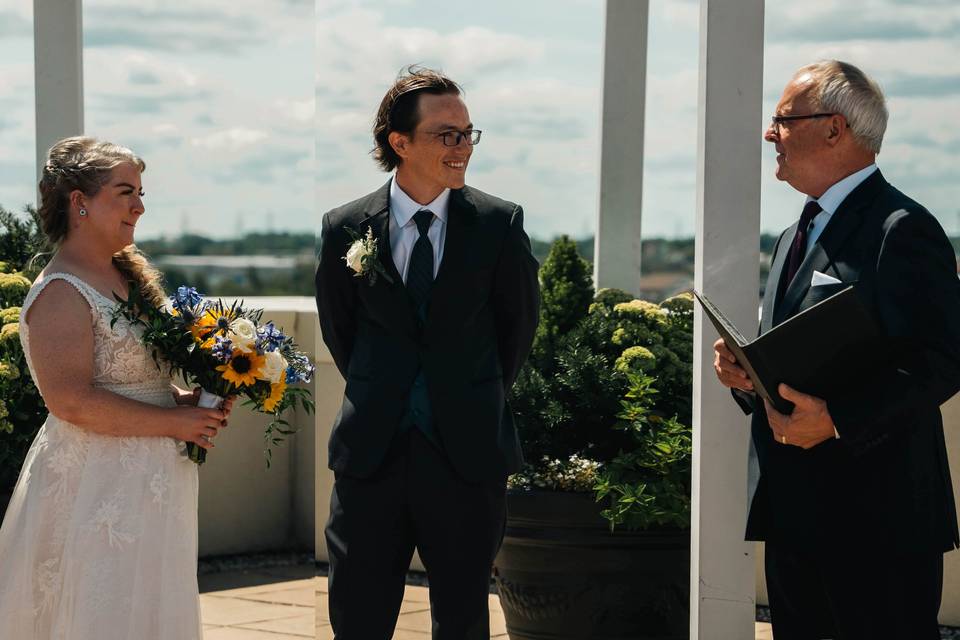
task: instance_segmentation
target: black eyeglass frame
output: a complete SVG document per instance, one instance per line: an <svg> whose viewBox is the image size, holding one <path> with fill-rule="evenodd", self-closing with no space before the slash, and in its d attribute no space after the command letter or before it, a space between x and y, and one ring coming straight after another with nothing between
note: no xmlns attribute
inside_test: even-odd
<svg viewBox="0 0 960 640"><path fill-rule="evenodd" d="M425 132L440 138L445 146L455 147L459 145L462 139L466 139L468 145L472 146L479 144L483 130L475 129L470 129L465 131L459 131ZM449 141L451 136L455 136L455 141L452 145Z"/></svg>
<svg viewBox="0 0 960 640"><path fill-rule="evenodd" d="M834 113L820 112L821 113L794 115L774 115L771 119L771 125L775 133L779 134L779 129L781 124L792 121L828 117L830 117L841 114Z"/></svg>

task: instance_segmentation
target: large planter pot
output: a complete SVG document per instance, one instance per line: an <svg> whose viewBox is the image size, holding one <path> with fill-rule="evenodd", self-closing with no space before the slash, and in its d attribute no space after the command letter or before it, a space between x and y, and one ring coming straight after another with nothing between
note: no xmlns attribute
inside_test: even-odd
<svg viewBox="0 0 960 640"><path fill-rule="evenodd" d="M593 494L537 491L508 493L508 514L505 538L493 567L510 640L679 640L689 638L689 531L610 532L608 523L599 514L602 506L595 502Z"/></svg>

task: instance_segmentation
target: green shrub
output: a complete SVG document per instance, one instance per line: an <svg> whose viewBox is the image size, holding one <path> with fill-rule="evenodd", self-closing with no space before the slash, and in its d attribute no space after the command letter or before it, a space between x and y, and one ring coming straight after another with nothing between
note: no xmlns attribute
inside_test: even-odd
<svg viewBox="0 0 960 640"><path fill-rule="evenodd" d="M603 513L614 527L645 528L660 526L685 527L689 525L690 430L692 399L692 296L686 293L658 304L636 299L617 289L602 289L594 295L588 265L575 254L575 244L563 237L555 243L540 272L544 304L533 355L522 370L510 396L527 465L509 480L510 487L571 491L592 491L609 506Z"/></svg>
<svg viewBox="0 0 960 640"><path fill-rule="evenodd" d="M43 266L43 260L33 260L34 256L46 249L36 213L28 207L26 217L19 217L0 207L0 492L10 490L15 483L29 447L47 416L47 409L29 374L19 337L19 312L33 279Z"/></svg>

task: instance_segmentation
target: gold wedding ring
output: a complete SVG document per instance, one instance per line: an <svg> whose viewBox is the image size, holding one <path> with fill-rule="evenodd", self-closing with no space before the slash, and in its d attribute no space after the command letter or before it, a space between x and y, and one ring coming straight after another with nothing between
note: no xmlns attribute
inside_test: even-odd
<svg viewBox="0 0 960 640"><path fill-rule="evenodd" d="M781 435L781 442L782 444L786 444L786 437L785 435Z"/></svg>

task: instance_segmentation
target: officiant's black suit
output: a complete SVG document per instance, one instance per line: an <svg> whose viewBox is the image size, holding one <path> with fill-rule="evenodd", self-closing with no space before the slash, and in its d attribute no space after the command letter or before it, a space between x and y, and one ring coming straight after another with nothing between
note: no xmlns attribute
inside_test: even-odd
<svg viewBox="0 0 960 640"><path fill-rule="evenodd" d="M774 251L762 306L761 334L853 282L886 335L884 364L867 368L826 405L840 435L808 450L775 442L764 408L742 392L734 396L752 418L752 437L761 469L749 514L746 539L767 541L767 572L772 604L784 616L779 639L818 637L804 634L816 621L790 621L791 612L817 610L831 613L844 627L821 637L936 638L936 629L914 627L910 621L939 606L942 554L958 545L957 519L939 406L960 390L960 288L953 249L934 216L888 183L878 170L861 183L841 204L789 284L784 282L788 251L796 231L796 223L782 234ZM805 586L826 585L827 601L811 601ZM842 283L810 287L814 270L837 279ZM817 349L816 336L810 336L810 349Z"/></svg>
<svg viewBox="0 0 960 640"><path fill-rule="evenodd" d="M538 321L538 267L522 225L522 208L467 186L451 192L443 253L426 309L416 309L391 256L389 234L389 182L376 192L326 213L323 219L320 262L316 277L317 303L323 338L346 383L342 406L330 436L328 464L337 476L326 537L331 558L330 613L339 640L390 638L403 590L403 577L415 545L429 573L435 638L488 638L486 606L490 567L503 536L506 476L518 470L522 459L514 423L505 397L529 351ZM369 228L378 242L379 261L392 282L380 275L371 287L366 277L356 277L343 258L352 240L347 228L363 236ZM433 417L428 429L402 428L410 410L411 389L418 379L424 380Z"/></svg>

